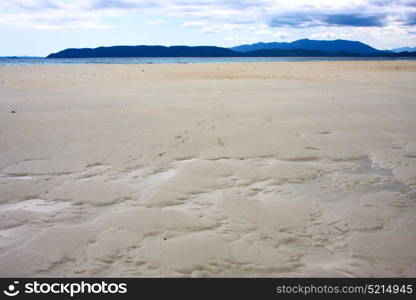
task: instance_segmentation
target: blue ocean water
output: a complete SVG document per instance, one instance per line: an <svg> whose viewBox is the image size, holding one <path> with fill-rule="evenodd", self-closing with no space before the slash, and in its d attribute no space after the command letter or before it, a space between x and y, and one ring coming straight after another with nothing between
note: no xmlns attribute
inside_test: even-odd
<svg viewBox="0 0 416 300"><path fill-rule="evenodd" d="M51 65L84 64L173 64L180 63L184 64L191 63L222 63L245 62L278 62L301 61L354 61L358 60L362 61L387 60L403 60L403 58L390 58L378 57L374 58L358 57L161 57L163 58L157 57L153 58L141 57L101 58L85 58L63 59L48 59L41 57L29 57L14 58L0 57L0 65Z"/></svg>

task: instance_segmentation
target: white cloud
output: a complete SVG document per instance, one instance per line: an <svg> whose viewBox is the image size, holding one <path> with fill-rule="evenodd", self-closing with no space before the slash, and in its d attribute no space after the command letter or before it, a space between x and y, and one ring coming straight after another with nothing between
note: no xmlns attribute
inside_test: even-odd
<svg viewBox="0 0 416 300"><path fill-rule="evenodd" d="M204 33L217 33L229 31L238 29L240 26L236 24L217 24L209 26L208 26L201 29L201 32Z"/></svg>
<svg viewBox="0 0 416 300"><path fill-rule="evenodd" d="M285 39L289 37L289 34L286 32L282 31L278 31L274 33L274 37L281 39Z"/></svg>
<svg viewBox="0 0 416 300"><path fill-rule="evenodd" d="M328 40L340 38L338 37L340 36L332 32L327 32L327 31L325 32L319 32L311 35L310 37L311 39L324 40Z"/></svg>
<svg viewBox="0 0 416 300"><path fill-rule="evenodd" d="M334 0L330 1L306 0L281 0L277 1L267 0L235 0L231 1L215 0L172 0L168 1L162 0L74 0L70 1L58 0L0 0L0 10L7 14L22 13L26 15L36 15L40 11L50 14L66 11L75 16L79 13L91 13L95 15L90 22L97 22L102 17L109 13L121 15L136 12L141 12L161 14L172 17L201 18L210 23L233 23L237 24L246 23L265 23L277 27L287 26L291 27L326 24L328 26L380 26L394 22L398 25L414 22L414 14L416 14L416 6L414 0L390 0L386 1L366 0ZM47 21L38 20L39 23L47 23Z"/></svg>
<svg viewBox="0 0 416 300"><path fill-rule="evenodd" d="M11 27L37 29L56 29L73 28L100 29L113 28L113 24L107 24L101 21L101 17L117 15L114 12L108 11L98 14L96 12L86 9L85 3L83 4L78 0L74 2L66 2L55 0L20 0L12 1L0 0L0 24L4 27Z"/></svg>
<svg viewBox="0 0 416 300"><path fill-rule="evenodd" d="M273 33L271 30L265 29L262 29L258 30L254 33L257 35L269 35Z"/></svg>
<svg viewBox="0 0 416 300"><path fill-rule="evenodd" d="M145 22L149 25L158 25L168 23L168 21L164 19L150 19Z"/></svg>
<svg viewBox="0 0 416 300"><path fill-rule="evenodd" d="M160 24L165 20L172 18L180 18L183 28L200 27L202 33L223 33L235 30L245 30L254 36L284 38L299 36L324 39L341 38L347 37L358 40L366 40L384 47L400 42L414 44L416 28L416 4L414 0L280 0L168 0L27 0L0 0L0 27L5 28L15 27L33 29L109 28L114 26L113 19L129 16L129 20L135 17L140 21L143 15L148 24Z"/></svg>
<svg viewBox="0 0 416 300"><path fill-rule="evenodd" d="M206 22L198 21L195 21L191 22L186 22L182 24L182 27L202 27L206 25Z"/></svg>

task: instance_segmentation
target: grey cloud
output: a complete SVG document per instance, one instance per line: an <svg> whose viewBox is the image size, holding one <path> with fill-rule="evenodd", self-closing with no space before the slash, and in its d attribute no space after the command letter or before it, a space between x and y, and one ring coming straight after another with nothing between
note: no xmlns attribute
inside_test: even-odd
<svg viewBox="0 0 416 300"><path fill-rule="evenodd" d="M416 11L415 13L411 13L407 14L406 18L404 22L404 25L412 26L416 25Z"/></svg>
<svg viewBox="0 0 416 300"><path fill-rule="evenodd" d="M284 15L276 16L270 19L269 25L273 27L285 26L298 27L325 26L336 26L365 27L373 27L377 26L380 27L385 25L386 14L369 15L349 13L347 14L288 14Z"/></svg>
<svg viewBox="0 0 416 300"><path fill-rule="evenodd" d="M311 17L311 16L300 14L285 14L287 15L282 15L274 17L270 19L269 24L272 27L278 27L285 26L296 27L317 26L322 25L322 23L318 23L316 19Z"/></svg>
<svg viewBox="0 0 416 300"><path fill-rule="evenodd" d="M342 26L365 27L380 27L385 24L384 20L386 16L384 14L380 15L371 15L349 14L333 14L322 17L322 20L325 24L335 26Z"/></svg>
<svg viewBox="0 0 416 300"><path fill-rule="evenodd" d="M395 5L405 7L416 7L416 0L370 0L369 3L370 5L379 6L379 7Z"/></svg>

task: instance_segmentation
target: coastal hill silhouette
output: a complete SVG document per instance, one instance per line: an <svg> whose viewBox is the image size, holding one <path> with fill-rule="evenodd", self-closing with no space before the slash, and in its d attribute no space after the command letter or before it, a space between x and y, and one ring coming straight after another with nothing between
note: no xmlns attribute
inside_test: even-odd
<svg viewBox="0 0 416 300"><path fill-rule="evenodd" d="M131 46L116 46L92 48L70 48L48 55L47 58L91 58L114 57L416 57L416 52L403 51L405 52L382 51L360 42L344 40L324 41L303 39L288 43L258 43L250 45L242 45L231 48L227 48L211 46L149 46L145 45Z"/></svg>

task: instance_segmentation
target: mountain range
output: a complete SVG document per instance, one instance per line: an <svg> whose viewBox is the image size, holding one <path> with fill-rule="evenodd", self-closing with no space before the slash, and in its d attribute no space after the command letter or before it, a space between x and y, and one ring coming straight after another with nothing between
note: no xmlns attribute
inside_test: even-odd
<svg viewBox="0 0 416 300"><path fill-rule="evenodd" d="M406 51L408 52L412 52L416 51L416 47L399 47L401 48L397 48L390 50L397 53Z"/></svg>
<svg viewBox="0 0 416 300"><path fill-rule="evenodd" d="M357 41L339 40L334 40L330 41L324 40L316 40L302 39L290 43L286 42L258 43L253 44L249 45L242 45L231 48L232 50L240 52L247 52L259 50L270 50L274 49L291 50L297 49L310 50L324 51L329 52L343 52L364 54L373 53L377 52L378 50L370 46L363 43Z"/></svg>
<svg viewBox="0 0 416 300"><path fill-rule="evenodd" d="M100 47L92 49L91 48L75 49L66 49L57 53L51 54L46 58L83 58L106 57L227 57L238 56L238 53L230 49L226 48L207 46L198 46L194 47L184 46L173 46L169 47L161 46L113 46L111 47Z"/></svg>
<svg viewBox="0 0 416 300"><path fill-rule="evenodd" d="M168 47L162 46L118 46L76 49L72 48L48 55L47 58L91 58L114 57L280 57L284 56L295 57L416 57L416 52L404 51L384 51L378 50L366 44L357 41L339 40L328 41L318 40L301 39L290 43L285 42L259 43L248 45L242 45L230 48L226 48L211 46L172 46Z"/></svg>

